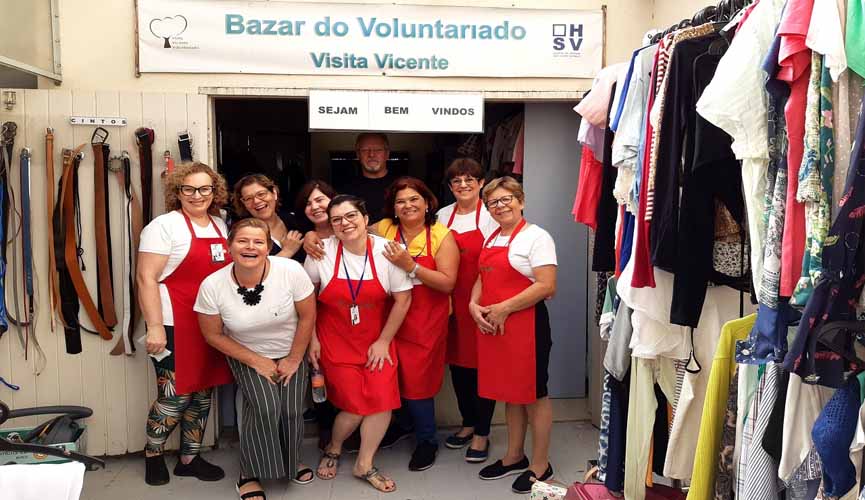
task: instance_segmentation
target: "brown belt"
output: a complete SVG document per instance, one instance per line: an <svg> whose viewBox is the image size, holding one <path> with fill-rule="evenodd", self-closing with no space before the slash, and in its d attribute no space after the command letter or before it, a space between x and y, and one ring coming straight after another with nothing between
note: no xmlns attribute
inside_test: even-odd
<svg viewBox="0 0 865 500"><path fill-rule="evenodd" d="M56 269L54 265L55 261L53 217L49 215L53 213L55 198L54 194L55 184L54 174L53 139L54 141L53 129L48 128L46 132L45 142L46 162L46 194L48 221L48 246L50 267L49 272L50 304L51 317L50 326L52 334L55 330L56 317L55 310L59 315L60 300L60 296L58 280Z"/></svg>
<svg viewBox="0 0 865 500"><path fill-rule="evenodd" d="M94 131L91 141L94 157L94 203L95 231L97 262L97 270L99 305L99 311L107 327L114 327L117 323L114 301L110 247L107 192L108 184L106 173L107 167L108 146L105 142L108 137L108 132L103 128L99 127Z"/></svg>
<svg viewBox="0 0 865 500"><path fill-rule="evenodd" d="M86 145L82 144L72 151L64 150L64 162L61 180L61 213L65 234L64 257L66 268L80 302L84 307L97 332L103 339L108 340L112 339L112 335L104 321L100 316L96 306L91 297L78 263L79 251L76 239L75 205L77 168L78 164L75 159Z"/></svg>

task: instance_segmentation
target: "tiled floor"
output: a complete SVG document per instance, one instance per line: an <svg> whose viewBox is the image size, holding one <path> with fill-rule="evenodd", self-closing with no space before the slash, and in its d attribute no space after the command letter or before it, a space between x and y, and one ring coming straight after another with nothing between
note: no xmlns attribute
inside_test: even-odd
<svg viewBox="0 0 865 500"><path fill-rule="evenodd" d="M377 466L397 482L397 491L389 494L380 494L365 483L351 476L351 466L354 455L344 455L336 480L327 481L317 480L308 485L300 486L286 480L266 483L268 499L351 500L384 499L393 500L483 500L522 498L512 493L509 487L514 477L493 481L482 481L476 477L482 465L468 464L462 460L462 452L441 447L435 467L423 472L409 472L407 465L413 446L411 440L406 440L391 449L380 452L377 457ZM139 456L109 458L106 470L86 473L83 500L163 500L167 498L190 500L232 500L238 498L233 488L238 472L236 443L207 454L206 458L226 468L227 478L217 483L206 483L190 478L172 477L168 486L150 487L143 482L143 459ZM556 479L568 483L581 478L587 462L597 456L597 430L586 422L554 423L552 441L551 460L556 472ZM505 450L506 435L504 426L496 426L492 434L492 456L498 458ZM307 439L304 445L304 458L309 465L317 464L316 439ZM175 459L171 456L168 460L169 468L173 468Z"/></svg>

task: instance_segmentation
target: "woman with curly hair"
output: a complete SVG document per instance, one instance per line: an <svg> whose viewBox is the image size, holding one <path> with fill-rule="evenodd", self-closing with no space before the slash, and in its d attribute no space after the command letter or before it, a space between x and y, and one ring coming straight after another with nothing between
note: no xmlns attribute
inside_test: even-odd
<svg viewBox="0 0 865 500"><path fill-rule="evenodd" d="M152 486L169 483L169 475L163 456L163 444L179 422L182 428L180 457L174 470L176 476L192 476L205 481L216 481L224 478L224 470L203 460L199 454L210 409L212 387L230 382L232 377L224 356L204 341L193 306L203 279L231 262L226 240L227 226L220 216L220 209L229 200L225 179L204 163L195 162L178 167L165 181L165 213L148 224L141 233L137 266L137 281L139 301L146 325L146 350L151 355L156 372L158 396L151 407L146 426L147 440L145 481Z"/></svg>

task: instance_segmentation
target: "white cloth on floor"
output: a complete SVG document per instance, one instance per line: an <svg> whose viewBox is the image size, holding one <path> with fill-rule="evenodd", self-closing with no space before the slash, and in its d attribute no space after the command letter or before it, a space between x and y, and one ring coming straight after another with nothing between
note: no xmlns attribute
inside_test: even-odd
<svg viewBox="0 0 865 500"><path fill-rule="evenodd" d="M3 498L18 500L79 500L83 485L85 466L79 461L59 464L24 464L4 465L0 466L0 489Z"/></svg>

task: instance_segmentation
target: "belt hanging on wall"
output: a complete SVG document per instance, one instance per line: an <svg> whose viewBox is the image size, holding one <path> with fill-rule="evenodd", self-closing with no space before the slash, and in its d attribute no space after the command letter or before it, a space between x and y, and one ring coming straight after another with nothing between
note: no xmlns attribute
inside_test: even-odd
<svg viewBox="0 0 865 500"><path fill-rule="evenodd" d="M191 138L187 130L178 134L178 146L181 162L192 162L193 160L192 143Z"/></svg>
<svg viewBox="0 0 865 500"><path fill-rule="evenodd" d="M8 213L9 209L8 194L8 173L11 167L12 152L18 125L13 122L5 122L0 133L0 242L4 243L0 247L0 293L5 298L6 268L6 242L8 231ZM0 336L8 330L7 313L4 300L0 300Z"/></svg>
<svg viewBox="0 0 865 500"><path fill-rule="evenodd" d="M54 333L56 325L56 314L60 314L60 300L58 278L55 266L54 231L53 216L47 217L48 229L49 275L50 327L51 332ZM46 175L46 199L47 209L46 214L53 214L55 198L54 155L53 157L54 140L53 129L49 128L46 131L45 141Z"/></svg>
<svg viewBox="0 0 865 500"><path fill-rule="evenodd" d="M39 374L44 367L47 359L38 341L36 324L33 262L32 251L30 169L31 165L31 153L29 148L22 148L20 156L19 187L20 211L17 206L14 189L10 186L8 190L9 196L10 218L14 215L17 222L14 232L10 229L8 241L11 245L11 265L13 304L15 316L7 309L9 322L16 327L18 338L27 360L31 347L36 354L35 373ZM23 292L23 308L21 302L22 295L19 291L18 241L21 241L21 265Z"/></svg>
<svg viewBox="0 0 865 500"><path fill-rule="evenodd" d="M138 240L142 227L142 211L139 201L136 197L132 188L131 167L130 157L124 150L120 156L111 158L108 169L115 173L119 185L125 197L123 224L121 235L123 261L127 267L122 286L122 292L125 299L121 322L121 337L111 352L112 355L126 354L131 355L136 351L132 340L139 310L135 290L134 267L138 244ZM116 162L120 162L120 167L115 167Z"/></svg>
<svg viewBox="0 0 865 500"><path fill-rule="evenodd" d="M80 260L82 251L78 244L81 232L78 202L78 185L77 172L82 158L81 151L86 145L82 144L74 150L64 150L63 172L60 181L60 195L54 213L56 265L60 279L61 303L65 326L67 353L74 354L81 352L80 330L84 329L78 320L79 302L83 306L95 328L98 335L106 340L112 339L112 334L100 315L96 305L91 298L82 274L83 264Z"/></svg>
<svg viewBox="0 0 865 500"><path fill-rule="evenodd" d="M118 324L115 310L112 275L111 237L109 219L110 208L108 192L107 163L111 147L106 143L109 135L108 131L101 127L97 127L92 136L91 143L94 155L94 208L97 263L97 277L98 311L107 327L112 328Z"/></svg>
<svg viewBox="0 0 865 500"><path fill-rule="evenodd" d="M152 171L153 167L152 154L152 146L155 140L155 132L149 128L142 127L137 129L135 133L139 152L140 164L141 191L143 215L143 224L149 223L152 218Z"/></svg>

